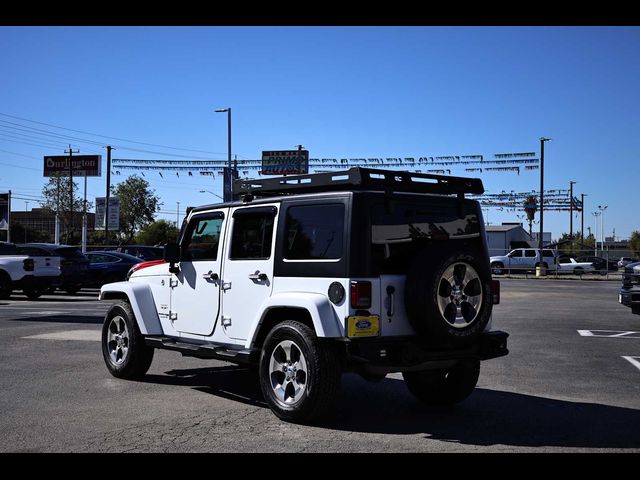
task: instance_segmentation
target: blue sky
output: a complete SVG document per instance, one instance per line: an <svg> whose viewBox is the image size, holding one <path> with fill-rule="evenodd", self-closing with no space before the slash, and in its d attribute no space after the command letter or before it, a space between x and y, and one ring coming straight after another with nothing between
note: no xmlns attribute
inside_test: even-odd
<svg viewBox="0 0 640 480"><path fill-rule="evenodd" d="M552 137L545 149L545 189L566 189L573 179L575 195L586 194L585 227L593 228L596 205L606 205L605 232L624 239L640 227L637 196L640 144L640 28L626 27L0 27L0 55L0 131L0 191L12 190L15 196L34 197L28 208L33 207L46 179L42 177L42 156L63 154L66 143L86 154L105 153L98 143L120 145L113 158L152 159L180 159L126 148L226 160L227 126L225 114L212 112L216 108L233 108L233 152L240 159L259 159L262 150L307 147L312 158L407 157L539 152L539 137ZM163 203L161 218L176 220L175 209L216 200L200 189L221 193L221 180L195 175L144 173ZM510 171L481 174L487 192L538 190L539 172L522 172L518 175ZM555 238L569 229L569 212L547 212L544 226ZM84 141L41 136L39 132L12 134L8 121L62 135L76 136ZM88 199L105 195L105 177L89 180ZM518 221L514 212L489 211L489 222ZM30 123L26 119L125 140L116 140ZM139 145L132 141L212 152L204 154ZM14 200L14 209L25 209L25 200ZM574 230L579 229L580 217L574 219Z"/></svg>

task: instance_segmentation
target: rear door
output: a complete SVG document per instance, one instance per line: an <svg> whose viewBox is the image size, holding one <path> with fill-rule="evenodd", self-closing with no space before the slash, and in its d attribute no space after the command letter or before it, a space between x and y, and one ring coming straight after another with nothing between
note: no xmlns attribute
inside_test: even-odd
<svg viewBox="0 0 640 480"><path fill-rule="evenodd" d="M222 243L225 234L227 209L220 209L192 215L181 242L181 260L179 266L180 270L178 274L172 274L170 280L171 295L170 302L170 319L174 328L182 334L188 334L208 336L212 335L219 315L221 283L220 277L221 271Z"/></svg>
<svg viewBox="0 0 640 480"><path fill-rule="evenodd" d="M273 285L274 240L277 211L276 204L267 206L245 207L235 208L232 214L230 229L226 243L229 247L226 253L223 274L224 284L222 298L223 315L221 321L226 338L237 340L245 340L255 317L259 313L261 304L270 296Z"/></svg>

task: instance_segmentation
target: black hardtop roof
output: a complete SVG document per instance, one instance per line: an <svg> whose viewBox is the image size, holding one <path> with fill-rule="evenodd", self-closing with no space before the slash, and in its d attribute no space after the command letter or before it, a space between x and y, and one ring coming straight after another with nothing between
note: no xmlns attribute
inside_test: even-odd
<svg viewBox="0 0 640 480"><path fill-rule="evenodd" d="M234 181L232 190L234 195L249 197L267 197L291 195L310 193L323 193L343 190L350 191L372 190L392 192L428 193L449 195L480 194L484 193L484 189L481 179L418 173L405 171L354 167L347 170L324 173L319 173L258 179L243 179Z"/></svg>

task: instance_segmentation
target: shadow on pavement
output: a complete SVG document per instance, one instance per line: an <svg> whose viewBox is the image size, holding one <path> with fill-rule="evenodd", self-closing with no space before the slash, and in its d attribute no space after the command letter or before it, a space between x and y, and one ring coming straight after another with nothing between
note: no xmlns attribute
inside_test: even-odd
<svg viewBox="0 0 640 480"><path fill-rule="evenodd" d="M598 404L549 399L543 397L479 388L465 401L458 405L450 408L424 406L411 396L401 380L388 378L376 383L367 382L352 374L343 375L342 386L332 418L313 426L340 431L385 434L422 434L425 438L467 445L483 446L502 445L509 447L619 448L640 448L640 410ZM166 375L147 375L144 381L161 384L189 386L206 393L261 407L266 407L257 379L256 371L246 367L229 366L221 367L168 371Z"/></svg>
<svg viewBox="0 0 640 480"><path fill-rule="evenodd" d="M104 321L104 315L96 316L89 316L85 315L79 316L54 314L56 315L19 316L7 320L9 321L14 322L46 322L78 324L102 324Z"/></svg>

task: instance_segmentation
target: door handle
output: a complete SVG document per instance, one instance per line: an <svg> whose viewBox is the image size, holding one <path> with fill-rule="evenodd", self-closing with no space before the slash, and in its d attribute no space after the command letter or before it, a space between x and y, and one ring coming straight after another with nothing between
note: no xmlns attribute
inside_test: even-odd
<svg viewBox="0 0 640 480"><path fill-rule="evenodd" d="M209 272L202 275L202 279L203 278L208 280L217 281L219 280L219 277L217 273L210 271Z"/></svg>
<svg viewBox="0 0 640 480"><path fill-rule="evenodd" d="M248 277L249 279L254 280L262 281L266 281L268 278L266 273L262 273L259 271L257 271L253 274L249 274Z"/></svg>

